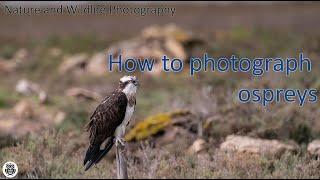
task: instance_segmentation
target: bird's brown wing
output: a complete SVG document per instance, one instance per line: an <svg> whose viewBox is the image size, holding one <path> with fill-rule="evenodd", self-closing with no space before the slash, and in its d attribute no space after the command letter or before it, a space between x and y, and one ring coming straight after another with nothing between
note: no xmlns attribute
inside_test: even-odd
<svg viewBox="0 0 320 180"><path fill-rule="evenodd" d="M89 139L90 137L90 145L94 146L97 145L101 146L100 145L105 139L114 135L116 129L122 122L125 116L126 111L126 107L128 102L126 95L123 92L119 91L115 91L110 95L106 97L96 109L90 118L90 121L87 126L87 130L90 134Z"/></svg>
<svg viewBox="0 0 320 180"><path fill-rule="evenodd" d="M105 156L112 147L114 143L113 141L116 128L121 124L125 116L126 108L128 101L126 96L123 92L115 91L111 95L106 97L96 109L90 118L90 122L87 125L87 130L90 134L89 139L90 137L90 144L87 150L84 160L84 165L86 165L85 170L88 170L92 165L96 164L101 160L103 156Z"/></svg>

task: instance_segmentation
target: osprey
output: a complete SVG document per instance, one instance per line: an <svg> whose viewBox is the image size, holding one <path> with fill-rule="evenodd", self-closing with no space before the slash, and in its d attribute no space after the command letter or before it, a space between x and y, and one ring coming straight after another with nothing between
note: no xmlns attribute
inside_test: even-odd
<svg viewBox="0 0 320 180"><path fill-rule="evenodd" d="M87 124L86 129L89 133L90 144L88 148L84 159L85 171L89 169L93 165L98 163L108 152L112 148L113 144L120 145L118 144L124 145L124 141L123 137L125 133L125 129L129 122L134 111L136 103L136 97L135 97L138 85L138 79L134 76L125 76L120 79L119 86L116 90L106 97L103 100L98 106L93 113L90 118L90 122Z"/></svg>

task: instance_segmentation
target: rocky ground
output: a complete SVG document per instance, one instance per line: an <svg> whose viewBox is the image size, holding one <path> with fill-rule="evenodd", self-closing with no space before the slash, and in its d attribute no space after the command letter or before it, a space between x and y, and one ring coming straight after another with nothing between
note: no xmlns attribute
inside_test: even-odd
<svg viewBox="0 0 320 180"><path fill-rule="evenodd" d="M320 56L320 35L311 31L309 33L256 27L232 27L228 30L212 29L209 34L196 33L190 29L170 23L165 26L150 26L141 29L133 35L126 38L107 40L91 34L70 36L54 36L42 39L9 41L1 37L0 57L0 165L9 160L16 162L19 167L19 178L112 178L116 177L115 156L114 150L96 167L87 172L83 171L82 162L88 141L84 128L90 114L105 95L117 87L118 79L126 73L106 72L105 58L106 53L119 54L119 50L125 50L126 56L159 58L159 54L167 54L171 56L184 58L206 52L214 56L227 56L233 54L250 57L291 56L301 50L311 58L314 67L318 67ZM319 104L310 104L300 107L296 104L272 103L267 109L255 104L242 104L237 101L236 93L239 88L287 87L303 89L312 87L319 90L320 86L319 72L315 69L310 73L298 73L288 77L277 74L269 73L259 78L253 78L246 74L232 73L198 73L194 78L190 77L187 69L180 73L162 73L156 70L150 73L134 73L140 80L141 86L138 92L137 109L126 135L129 178L320 178L320 120ZM318 7L312 7L311 11Z"/></svg>

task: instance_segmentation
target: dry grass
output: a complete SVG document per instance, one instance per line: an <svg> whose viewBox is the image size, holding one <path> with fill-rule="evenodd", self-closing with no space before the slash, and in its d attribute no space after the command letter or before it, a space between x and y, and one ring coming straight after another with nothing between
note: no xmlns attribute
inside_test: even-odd
<svg viewBox="0 0 320 180"><path fill-rule="evenodd" d="M183 149L164 146L160 148L155 148L147 142L140 142L138 148L127 150L128 166L128 171L131 178L320 178L320 173L318 170L320 167L320 161L315 158L305 154L286 154L279 158L272 159L267 157L249 154L231 154L212 149L208 151L195 155L189 155L184 153ZM79 134L64 134L53 132L44 133L41 137L30 136L26 138L15 147L6 148L1 150L0 163L9 159L18 163L19 169L19 178L116 178L116 168L114 158L115 154L113 151L97 166L86 172L83 171L82 162L85 149L85 140L83 136ZM129 144L129 147L134 145Z"/></svg>
<svg viewBox="0 0 320 180"><path fill-rule="evenodd" d="M315 68L312 73L308 74L308 82L305 81L305 74L296 74L288 79L270 74L258 79L251 80L249 76L229 73L222 74L214 73L202 73L191 79L186 71L178 74L164 74L158 77L151 77L137 73L142 85L138 92L137 103L137 109L131 126L139 120L153 114L166 112L176 109L190 109L197 118L176 126L185 130L168 143L161 144L163 135L174 130L171 126L165 131L144 141L132 142L128 144L127 154L129 167L128 171L131 178L320 178L320 160L306 153L306 145L311 139L320 138L319 105L306 105L302 108L294 104L272 104L268 109L264 109L257 105L249 104L239 104L236 100L236 90L245 87L259 88L264 87L292 87L302 89L312 87L319 89L319 72ZM62 76L57 74L57 68L61 61L61 57L52 57L47 54L49 48L56 47L62 48L63 54L78 53L87 50L88 54L105 49L107 43L90 36L78 39L70 38L65 39L57 37L30 44L28 48L32 55L31 60L8 77L0 76L0 108L12 108L14 104L24 97L9 92L13 91L15 84L22 76L40 84L49 93L51 102L45 106L62 110L67 113L67 118L62 125L51 129L47 129L40 134L31 135L13 145L8 145L0 150L0 164L8 160L15 161L19 167L19 178L115 178L116 171L113 151L96 167L87 172L83 171L82 162L88 140L83 130L84 125L97 102L80 101L64 97L64 90L77 85L104 94L117 86L118 79L124 74L119 73L107 74L101 77L81 76L70 74ZM269 31L258 28L246 29L240 27L230 31L217 32L214 38L209 40L208 52L215 56L235 54L251 57L296 54L296 49L302 49L311 56L315 67L319 64L320 36L275 31ZM278 139L299 144L299 151L295 154L286 154L278 158L274 158L244 154L229 154L218 150L219 144L228 134L239 134L270 139ZM200 134L198 126L199 121L204 126L202 136L207 143L205 151L195 155L186 154L186 150ZM7 58L12 56L12 51L22 46L18 44L10 44L5 48L0 48L0 55Z"/></svg>

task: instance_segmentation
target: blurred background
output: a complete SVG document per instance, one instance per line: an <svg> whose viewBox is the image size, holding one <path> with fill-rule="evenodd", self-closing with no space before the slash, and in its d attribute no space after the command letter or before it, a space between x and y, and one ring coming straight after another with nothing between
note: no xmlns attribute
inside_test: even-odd
<svg viewBox="0 0 320 180"><path fill-rule="evenodd" d="M139 2L71 2L39 3L31 2L5 2L1 3L0 30L0 166L7 161L14 161L19 167L18 178L116 178L115 154L113 150L95 167L84 173L82 164L88 141L88 134L84 131L84 127L93 111L105 95L117 88L119 79L127 73L106 71L107 54L141 58L151 57L157 60L164 54L183 59L206 52L215 57L235 55L245 57L298 57L298 53L302 52L312 60L313 70L309 73L296 73L289 77L270 72L259 78L253 78L250 74L205 72L190 78L188 69L179 73L162 73L157 68L151 73L131 73L139 78L141 86L138 91L136 111L126 133L128 170L129 178L320 178L320 115L319 104L305 104L302 108L297 105L284 103L272 104L266 108L256 104L242 104L237 101L237 91L242 88L294 88L302 90L309 88L320 89L319 71L320 47L320 4L316 2ZM170 7L176 9L174 16L101 15L5 15L3 5L29 7L53 7L61 4L94 5L117 5L121 7Z"/></svg>

